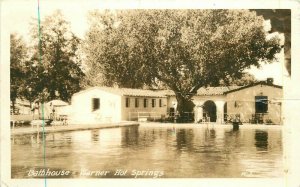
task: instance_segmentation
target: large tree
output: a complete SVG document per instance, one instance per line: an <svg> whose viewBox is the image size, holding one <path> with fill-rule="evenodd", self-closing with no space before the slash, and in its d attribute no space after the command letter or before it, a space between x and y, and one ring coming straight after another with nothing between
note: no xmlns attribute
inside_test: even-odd
<svg viewBox="0 0 300 187"><path fill-rule="evenodd" d="M277 32L284 33L284 48L285 62L285 66L290 76L291 74L291 9L253 9L253 11L257 12L258 15L262 15L265 19L270 19L272 27L271 28L271 32Z"/></svg>
<svg viewBox="0 0 300 187"><path fill-rule="evenodd" d="M236 78L229 78L227 79L227 83L226 83L221 80L220 82L220 86L225 86L229 85L236 86L245 86L253 84L259 81L254 77L255 76L249 73L244 73L240 76L242 77Z"/></svg>
<svg viewBox="0 0 300 187"><path fill-rule="evenodd" d="M275 37L270 39L266 39L267 34L264 28L264 19L247 10L125 10L127 11L101 12L91 12L91 23L86 39L86 50L87 64L90 69L89 73L96 76L100 73L104 79L103 84L110 85L115 83L122 87L141 87L145 85L152 85L159 81L164 83L167 87L175 92L178 104L177 109L181 114L185 111L191 111L193 106L191 98L201 86L218 86L221 81L228 84L231 80L243 76L243 71L253 65L259 67L261 62L270 62L275 58L275 54L280 51L279 39Z"/></svg>
<svg viewBox="0 0 300 187"><path fill-rule="evenodd" d="M12 103L12 107L13 113L15 110L15 102L18 97L22 97L22 88L23 88L25 84L24 79L26 73L25 68L25 64L27 56L28 49L22 37L14 33L10 35L10 99Z"/></svg>
<svg viewBox="0 0 300 187"><path fill-rule="evenodd" d="M60 99L67 101L71 98L72 94L80 90L80 80L84 75L81 69L81 62L77 54L80 41L71 31L69 22L66 21L60 11L56 11L51 15L47 16L40 24L40 30L36 20L31 29L33 45L32 50L32 56L28 65L29 76L27 78L28 82L28 86L30 86L31 94L35 95L36 98L45 100Z"/></svg>

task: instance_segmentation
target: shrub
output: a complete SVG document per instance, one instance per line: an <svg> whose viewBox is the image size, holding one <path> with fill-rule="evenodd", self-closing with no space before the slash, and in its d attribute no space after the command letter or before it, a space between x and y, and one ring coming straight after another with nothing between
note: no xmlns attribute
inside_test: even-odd
<svg viewBox="0 0 300 187"><path fill-rule="evenodd" d="M266 119L265 123L267 124L265 125L269 125L273 124L273 121L270 119Z"/></svg>

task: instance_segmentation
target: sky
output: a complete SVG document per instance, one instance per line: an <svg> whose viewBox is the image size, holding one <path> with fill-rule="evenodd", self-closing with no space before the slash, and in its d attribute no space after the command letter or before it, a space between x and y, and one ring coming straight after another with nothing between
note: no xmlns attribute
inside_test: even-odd
<svg viewBox="0 0 300 187"><path fill-rule="evenodd" d="M99 9L103 9L103 3L101 4L96 0L89 0L87 4L86 1L81 1L77 0L69 1L68 0L62 1L52 0L52 2L40 0L40 14L42 19L46 16L51 14L55 9L60 9L64 15L67 21L69 21L71 25L71 30L79 37L83 39L86 32L88 28L87 15L90 10ZM15 32L24 36L25 40L29 41L29 24L32 20L32 18L37 18L38 14L37 3L39 1L23 0L17 0L13 1L3 1L10 4L5 4L5 12L1 15L9 20L5 26L11 32ZM270 77L274 78L274 83L279 85L283 85L283 76L288 75L283 65L284 61L283 51L282 53L278 55L278 60L270 64L262 64L262 67L260 68L253 67L247 71L255 76L259 80L266 80L266 78ZM129 1L121 1L116 8L132 8ZM109 5L105 5L106 8Z"/></svg>

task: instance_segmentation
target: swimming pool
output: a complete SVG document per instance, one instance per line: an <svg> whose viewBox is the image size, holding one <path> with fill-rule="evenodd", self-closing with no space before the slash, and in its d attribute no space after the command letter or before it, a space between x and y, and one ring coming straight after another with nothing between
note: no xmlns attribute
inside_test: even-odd
<svg viewBox="0 0 300 187"><path fill-rule="evenodd" d="M11 152L12 178L43 178L46 172L48 178L171 178L238 177L283 177L283 161L282 132L280 128L241 128L237 131L233 131L230 127L223 128L215 127L182 127L178 126L174 127L166 127L136 126L116 128L53 133L46 134L46 144L43 150L42 135L18 135L12 136ZM44 150L45 152L46 166L44 168Z"/></svg>

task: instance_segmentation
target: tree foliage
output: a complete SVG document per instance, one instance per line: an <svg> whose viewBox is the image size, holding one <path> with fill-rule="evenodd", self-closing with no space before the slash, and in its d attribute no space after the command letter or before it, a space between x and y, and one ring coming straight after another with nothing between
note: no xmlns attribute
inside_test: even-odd
<svg viewBox="0 0 300 187"><path fill-rule="evenodd" d="M227 79L227 83L225 83L225 82L221 80L220 82L220 86L232 85L239 86L245 86L253 84L259 81L251 74L249 73L243 73L240 78L229 78Z"/></svg>
<svg viewBox="0 0 300 187"><path fill-rule="evenodd" d="M61 99L67 101L71 98L72 94L80 90L79 82L83 75L84 75L81 69L81 62L77 54L80 41L70 30L70 25L64 18L60 11L57 11L46 17L41 22L39 31L36 20L31 29L33 45L31 49L32 55L27 67L29 73L27 78L28 84L31 89L31 93L40 99L48 100L57 99Z"/></svg>
<svg viewBox="0 0 300 187"><path fill-rule="evenodd" d="M91 23L86 39L86 61L89 68L88 74L91 78L100 75L104 78L101 82L91 82L91 84L98 84L111 85L115 83L122 87L141 87L145 85L154 85L159 81L175 92L178 104L176 109L181 113L192 110L191 98L201 86L218 86L221 80L227 85L231 79L239 78L243 75L243 71L253 65L259 67L261 62L270 62L275 58L275 54L280 51L279 38L272 38L267 40L263 25L264 19L247 10L125 10L112 12L92 12L90 16Z"/></svg>
<svg viewBox="0 0 300 187"><path fill-rule="evenodd" d="M13 110L15 110L14 105L17 98L22 96L23 88L25 84L24 80L25 74L25 63L27 56L28 49L22 37L18 35L14 33L10 35L10 99L12 102L13 106Z"/></svg>

